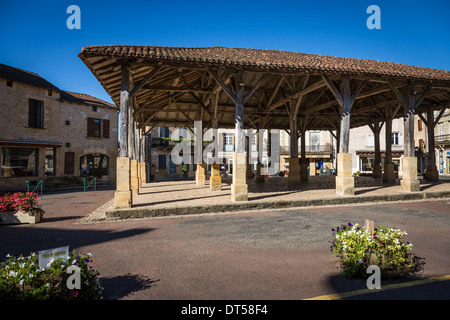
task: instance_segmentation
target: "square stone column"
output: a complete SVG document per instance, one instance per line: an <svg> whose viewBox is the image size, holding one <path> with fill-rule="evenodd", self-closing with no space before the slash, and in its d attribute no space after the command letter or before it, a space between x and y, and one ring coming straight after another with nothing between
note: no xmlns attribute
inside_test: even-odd
<svg viewBox="0 0 450 320"><path fill-rule="evenodd" d="M265 179L264 175L262 174L263 164L259 162L257 163L256 178L256 182L259 183L264 183Z"/></svg>
<svg viewBox="0 0 450 320"><path fill-rule="evenodd" d="M205 185L206 182L205 169L206 166L204 162L197 164L196 175L195 173L196 181L196 185L198 186Z"/></svg>
<svg viewBox="0 0 450 320"><path fill-rule="evenodd" d="M438 170L436 165L428 165L426 168L426 170L425 179L429 181L439 181L439 175Z"/></svg>
<svg viewBox="0 0 450 320"><path fill-rule="evenodd" d="M131 184L131 190L137 193L138 194L139 193L139 189L138 170L138 161L136 160L131 159L130 162L130 166Z"/></svg>
<svg viewBox="0 0 450 320"><path fill-rule="evenodd" d="M383 182L390 183L391 183L395 182L395 178L394 165L393 163L385 163L384 165Z"/></svg>
<svg viewBox="0 0 450 320"><path fill-rule="evenodd" d="M420 183L417 177L417 158L415 157L404 157L403 160L403 174L401 182L401 186L402 190L409 192L410 192L420 191Z"/></svg>
<svg viewBox="0 0 450 320"><path fill-rule="evenodd" d="M140 187L142 187L146 181L146 166L145 162L140 162L139 165L139 183Z"/></svg>
<svg viewBox="0 0 450 320"><path fill-rule="evenodd" d="M231 201L248 201L248 187L246 183L246 170L247 172L246 153L233 153L233 170L231 190Z"/></svg>
<svg viewBox="0 0 450 320"><path fill-rule="evenodd" d="M213 163L211 166L210 188L211 191L214 191L221 190L221 183L220 168L220 164L216 163Z"/></svg>
<svg viewBox="0 0 450 320"><path fill-rule="evenodd" d="M381 165L377 164L375 164L373 168L372 175L373 178L382 178L382 170Z"/></svg>
<svg viewBox="0 0 450 320"><path fill-rule="evenodd" d="M132 205L131 177L130 170L130 157L118 157L116 162L117 172L116 181L115 204L115 208L130 208Z"/></svg>
<svg viewBox="0 0 450 320"><path fill-rule="evenodd" d="M338 170L336 178L336 194L342 196L350 195L354 195L354 178L352 174L352 153L338 153L337 158L337 164Z"/></svg>
<svg viewBox="0 0 450 320"><path fill-rule="evenodd" d="M289 166L288 185L291 186L296 186L300 185L300 175L299 158L289 158Z"/></svg>
<svg viewBox="0 0 450 320"><path fill-rule="evenodd" d="M303 183L308 182L308 177L309 177L308 173L309 159L305 158L301 158L300 161L300 182Z"/></svg>

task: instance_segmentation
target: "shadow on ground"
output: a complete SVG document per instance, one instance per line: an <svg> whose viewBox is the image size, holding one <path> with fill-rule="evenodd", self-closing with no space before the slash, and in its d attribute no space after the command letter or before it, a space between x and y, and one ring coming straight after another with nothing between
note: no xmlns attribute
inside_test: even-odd
<svg viewBox="0 0 450 320"><path fill-rule="evenodd" d="M2 261L7 254L16 255L28 255L32 252L58 247L67 246L71 249L75 249L96 244L122 239L139 235L153 231L153 228L143 228L120 231L100 230L77 230L76 228L70 229L50 228L22 225L1 225L0 230L0 261Z"/></svg>
<svg viewBox="0 0 450 320"><path fill-rule="evenodd" d="M156 283L161 280L154 280L150 278L140 275L132 275L128 273L128 274L121 276L100 278L101 284L105 289L103 292L103 298L107 300L116 300L132 295L136 292L150 288L157 285Z"/></svg>

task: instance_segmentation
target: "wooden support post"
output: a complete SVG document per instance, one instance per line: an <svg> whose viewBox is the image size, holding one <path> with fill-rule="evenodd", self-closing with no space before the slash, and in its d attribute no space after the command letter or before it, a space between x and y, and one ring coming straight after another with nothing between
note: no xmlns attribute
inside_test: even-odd
<svg viewBox="0 0 450 320"><path fill-rule="evenodd" d="M420 117L427 127L428 139L428 151L426 173L424 176L426 180L431 181L439 181L439 175L436 163L435 148L435 127L446 110L443 108L435 120L434 117L434 113L432 109L429 109L426 114L426 120L423 116L419 114L419 118Z"/></svg>
<svg viewBox="0 0 450 320"><path fill-rule="evenodd" d="M250 89L246 95L244 95L244 72L241 68L237 74L235 93L229 88L219 76L216 70L211 70L210 68L209 72L223 90L235 103L235 151L233 157L233 172L231 190L231 195L232 201L248 201L248 189L246 179L247 166L244 145L243 121L244 111L244 102L269 78L269 74L264 74L257 83L257 84Z"/></svg>
<svg viewBox="0 0 450 320"><path fill-rule="evenodd" d="M248 201L248 187L246 182L247 168L247 161L244 145L243 118L244 104L244 74L242 70L240 70L237 77L235 103L235 151L233 157L233 170L231 190L231 197L232 201Z"/></svg>
<svg viewBox="0 0 450 320"><path fill-rule="evenodd" d="M395 179L394 164L392 161L392 118L388 117L386 119L385 129L386 151L385 161L384 163L383 182L387 183L391 183L395 182Z"/></svg>
<svg viewBox="0 0 450 320"><path fill-rule="evenodd" d="M302 119L301 123L301 127L299 131L301 141L300 160L300 183L304 183L308 182L309 176L308 172L309 160L306 156L306 135L307 125L308 119Z"/></svg>
<svg viewBox="0 0 450 320"><path fill-rule="evenodd" d="M255 182L260 183L264 183L265 179L263 173L262 175L263 164L262 166L263 150L263 137L261 137L262 133L261 134L261 129L258 129L257 134L257 141L258 157Z"/></svg>
<svg viewBox="0 0 450 320"><path fill-rule="evenodd" d="M339 152L337 155L337 164L338 172L336 178L336 193L341 196L346 195L354 195L354 178L352 174L352 155L349 151L350 119L351 107L367 81L361 83L353 96L351 95L350 84L350 78L346 75L341 76L341 90L338 90L332 81L326 76L322 74L322 77L330 90L338 102L341 108L340 134L339 147Z"/></svg>
<svg viewBox="0 0 450 320"><path fill-rule="evenodd" d="M120 101L120 150L116 165L117 167L116 181L115 204L115 208L130 208L132 205L131 179L130 172L130 159L128 150L129 142L129 118L129 96L130 76L128 67L124 62L122 65Z"/></svg>
<svg viewBox="0 0 450 320"><path fill-rule="evenodd" d="M372 174L373 178L382 178L381 156L380 143L380 132L383 125L383 122L375 121L373 124L369 122L369 126L372 131L374 135L375 156Z"/></svg>
<svg viewBox="0 0 450 320"><path fill-rule="evenodd" d="M406 94L402 95L398 89L391 83L390 84L392 89L404 107L404 138L405 136L404 144L403 173L401 184L402 190L411 192L420 190L420 185L417 176L417 158L415 157L414 138L414 117L415 111L431 88L430 84L422 94L420 98L416 101L415 97L416 91L414 90L414 86L409 83L405 86Z"/></svg>
<svg viewBox="0 0 450 320"><path fill-rule="evenodd" d="M298 140L297 119L291 114L290 125L290 151L289 166L288 185L291 187L295 187L300 185L300 173L298 153Z"/></svg>

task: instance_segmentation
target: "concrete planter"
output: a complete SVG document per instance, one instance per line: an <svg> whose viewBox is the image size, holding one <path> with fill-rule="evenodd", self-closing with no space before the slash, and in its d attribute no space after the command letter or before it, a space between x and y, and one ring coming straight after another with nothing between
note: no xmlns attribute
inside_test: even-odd
<svg viewBox="0 0 450 320"><path fill-rule="evenodd" d="M34 215L29 215L29 213L21 211L14 211L10 212L0 212L0 224L24 224L22 223L34 224L39 223L41 220L41 213L38 213Z"/></svg>

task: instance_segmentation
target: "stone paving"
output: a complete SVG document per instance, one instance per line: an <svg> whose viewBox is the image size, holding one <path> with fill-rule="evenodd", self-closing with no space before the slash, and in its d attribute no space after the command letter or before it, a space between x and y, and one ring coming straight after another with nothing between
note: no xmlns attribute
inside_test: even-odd
<svg viewBox="0 0 450 320"><path fill-rule="evenodd" d="M140 211L140 215L135 217L143 217L147 214L141 212L152 210L158 213L151 215L169 215L176 211L180 215L182 210L188 213L198 213L193 208L210 207L219 211L229 211L232 205L239 209L252 209L251 205L273 203L283 206L283 203L290 203L305 200L311 201L325 199L343 199L337 196L335 190L335 176L310 176L308 182L294 188L288 186L286 177L267 177L264 183L256 183L254 179L247 180L249 198L248 202L231 202L231 178L222 180L222 189L218 191L210 191L208 179L205 185L197 186L194 180L160 181L145 184L140 188L140 192L133 195L133 208L129 210ZM355 202L363 202L372 197L377 201L381 201L388 196L395 200L395 196L407 196L413 193L401 191L399 178L394 184L384 184L381 179L357 176L355 180L355 195L351 200ZM420 179L420 192L414 193L438 194L443 192L450 196L450 180L443 180L436 182L430 182ZM89 222L105 220L107 211L118 212L114 208L114 200L112 199L79 222ZM170 209L172 213L166 214L162 211Z"/></svg>

